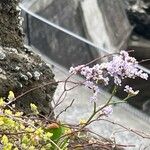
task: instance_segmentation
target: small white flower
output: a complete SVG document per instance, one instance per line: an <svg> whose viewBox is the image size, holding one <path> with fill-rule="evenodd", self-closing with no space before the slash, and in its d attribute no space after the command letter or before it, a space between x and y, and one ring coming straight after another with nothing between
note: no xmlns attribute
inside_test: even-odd
<svg viewBox="0 0 150 150"><path fill-rule="evenodd" d="M130 88L128 85L126 85L124 91L131 95L135 96L136 95L139 93L139 90L134 91L131 86Z"/></svg>

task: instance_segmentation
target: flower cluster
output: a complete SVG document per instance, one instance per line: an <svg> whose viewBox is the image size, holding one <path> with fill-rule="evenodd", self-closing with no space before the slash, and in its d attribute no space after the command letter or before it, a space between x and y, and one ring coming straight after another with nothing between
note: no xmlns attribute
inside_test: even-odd
<svg viewBox="0 0 150 150"><path fill-rule="evenodd" d="M135 79L135 77L139 77L145 79L147 79L148 78L148 74L145 73L141 70L137 68L138 63L135 58L129 56L129 55L126 51L122 51L121 50L120 55L116 56L114 56L112 61L111 61L106 64L106 70L107 70L109 75L114 78L114 83L117 85L121 86L121 84L122 80L126 78L130 78Z"/></svg>
<svg viewBox="0 0 150 150"><path fill-rule="evenodd" d="M137 77L147 80L148 76L148 74L143 72L143 71L138 68L138 63L136 59L132 57L129 56L128 52L124 51L121 51L119 54L114 56L111 61L105 63L97 64L92 67L90 67L86 65L80 65L76 67L73 68L72 66L70 69L70 73L75 74L80 73L86 79L84 83L85 86L93 90L94 94L91 98L92 100L96 100L97 95L99 92L98 84L101 84L108 85L110 80L110 77L114 79L114 83L118 86L121 86L122 82L122 80L126 78L130 78L134 79ZM130 94L134 94L132 95L138 94L137 90L135 93L130 87L126 86L124 91L125 91Z"/></svg>

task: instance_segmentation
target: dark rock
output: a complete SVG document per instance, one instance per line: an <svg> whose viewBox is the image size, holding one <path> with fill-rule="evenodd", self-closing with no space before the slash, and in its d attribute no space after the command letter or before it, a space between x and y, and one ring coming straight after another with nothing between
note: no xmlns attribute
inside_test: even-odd
<svg viewBox="0 0 150 150"><path fill-rule="evenodd" d="M126 1L126 6L128 17L131 23L134 27L134 31L135 33L144 37L148 39L150 39L150 1L148 0L143 0L139 1L133 0L130 0Z"/></svg>
<svg viewBox="0 0 150 150"><path fill-rule="evenodd" d="M0 3L0 8L1 6L0 13L0 45L7 47L11 47L18 48L23 47L23 42L22 37L23 39L23 34L21 30L20 17L20 11L16 9L17 4L18 6L19 0L1 0Z"/></svg>
<svg viewBox="0 0 150 150"><path fill-rule="evenodd" d="M5 60L1 61L0 62L1 73L0 78L0 95L3 97L7 97L9 91L12 90L15 94L16 97L27 91L32 89L33 88L43 85L49 82L54 82L54 76L51 70L46 64L46 63L42 61L40 57L34 54L34 55L27 54L26 52L12 53L12 52L11 48L2 49L1 50L1 51L7 53L7 56ZM38 105L41 112L45 114L47 114L50 109L51 109L50 104L52 100L53 94L55 90L56 86L56 84L51 84L53 85L48 85L32 91L18 99L16 102L16 106L22 110L26 112L30 112L29 107L30 103L34 103ZM18 67L19 65L19 70L13 70L10 68L14 67ZM32 75L30 72L34 72L34 78ZM42 63L42 66L39 66L40 63ZM3 73L5 70L5 74ZM35 78L37 79L39 80L35 80ZM47 95L49 95L48 99ZM41 71L42 75L40 73ZM40 74L40 79L39 77Z"/></svg>
<svg viewBox="0 0 150 150"><path fill-rule="evenodd" d="M15 94L16 100L14 103L16 104L16 108L26 113L30 113L30 103L34 103L38 106L39 110L42 114L46 115L53 111L51 103L56 86L54 78L54 75L51 70L41 58L37 55L33 53L31 49L24 47L23 42L23 33L22 35L20 20L21 22L20 14L20 10L17 9L18 4L18 0L1 0L0 5L1 9L0 10L0 97L4 97L7 98L9 91L13 91ZM51 82L54 84L44 85ZM50 118L51 120L53 117L53 112L52 115ZM27 94L22 94L25 93Z"/></svg>

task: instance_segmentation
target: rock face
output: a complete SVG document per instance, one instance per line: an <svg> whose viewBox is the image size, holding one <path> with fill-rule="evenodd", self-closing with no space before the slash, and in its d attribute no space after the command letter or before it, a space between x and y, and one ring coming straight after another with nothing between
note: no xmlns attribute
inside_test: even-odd
<svg viewBox="0 0 150 150"><path fill-rule="evenodd" d="M134 31L135 33L140 35L148 39L150 39L150 1L148 0L142 0L138 1L134 0L128 0L127 2L126 0L126 4L127 12L128 16L131 23L131 24L135 26L134 29Z"/></svg>
<svg viewBox="0 0 150 150"><path fill-rule="evenodd" d="M85 23L85 27L87 30L87 34L90 38L94 44L98 45L100 48L104 48L105 49L110 53L114 53L120 50L121 49L125 49L127 46L129 36L131 32L131 27L130 25L123 6L123 2L120 0L93 0L86 0L81 2L81 7L83 14L82 21L83 19ZM99 53L103 54L99 51Z"/></svg>
<svg viewBox="0 0 150 150"><path fill-rule="evenodd" d="M8 47L18 48L19 47L23 47L23 39L22 41L23 34L21 28L21 23L22 21L20 17L20 13L18 5L19 0L1 0L0 3L0 45Z"/></svg>
<svg viewBox="0 0 150 150"><path fill-rule="evenodd" d="M0 6L4 8L0 10L1 17L0 18L1 25L0 23L0 82L0 97L7 97L10 90L14 92L16 97L30 90L39 86L43 87L31 91L17 99L15 102L17 108L27 113L31 112L30 111L30 103L34 103L38 106L41 113L45 115L53 111L51 104L53 98L53 94L56 88L56 84L52 84L45 86L41 86L47 83L55 82L54 75L51 70L49 66L44 62L41 59L38 55L34 54L30 48L25 48L23 44L22 35L20 28L20 11L17 10L18 1L12 0L0 0ZM53 118L53 116L50 117Z"/></svg>
<svg viewBox="0 0 150 150"><path fill-rule="evenodd" d="M42 61L40 57L34 54L30 51L29 50L20 52L19 53L17 49L11 48L4 48L0 47L0 96L4 96L7 97L8 93L10 90L14 92L16 97L27 91L31 89L45 84L49 82L54 82L54 76L50 68L46 64L46 63ZM55 90L56 86L56 84L51 84L38 89L34 90L23 96L16 101L16 106L26 112L29 112L29 109L30 103L34 103L38 105L42 113L47 114L49 110L50 106L50 102L52 101L53 94Z"/></svg>

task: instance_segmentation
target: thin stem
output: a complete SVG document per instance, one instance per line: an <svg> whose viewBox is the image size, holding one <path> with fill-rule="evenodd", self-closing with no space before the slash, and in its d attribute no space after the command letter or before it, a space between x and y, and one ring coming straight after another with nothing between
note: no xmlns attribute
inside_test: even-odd
<svg viewBox="0 0 150 150"><path fill-rule="evenodd" d="M52 144L54 144L55 147L59 150L61 150L61 148L54 142L50 139L49 139Z"/></svg>
<svg viewBox="0 0 150 150"><path fill-rule="evenodd" d="M94 107L92 115L91 115L87 121L82 127L83 128L89 124L89 123L93 118L96 114L96 102L94 102Z"/></svg>
<svg viewBox="0 0 150 150"><path fill-rule="evenodd" d="M101 110L103 109L110 104L111 101L116 92L117 88L117 86L114 86L114 88L110 97L104 106L99 108L96 112L97 113Z"/></svg>
<svg viewBox="0 0 150 150"><path fill-rule="evenodd" d="M104 106L103 106L98 109L96 109L96 102L94 102L94 108L93 112L87 121L82 127L82 129L88 125L97 113L107 106L109 105L109 104L116 92L117 86L115 86L110 97Z"/></svg>
<svg viewBox="0 0 150 150"><path fill-rule="evenodd" d="M108 104L110 105L118 104L122 103L126 103L126 101L115 101L117 102L112 102Z"/></svg>
<svg viewBox="0 0 150 150"><path fill-rule="evenodd" d="M64 109L56 116L56 121L58 119L60 115L68 110L73 104L75 100L74 98L69 105Z"/></svg>
<svg viewBox="0 0 150 150"><path fill-rule="evenodd" d="M134 96L128 95L127 97L122 100L122 101L126 101L130 98Z"/></svg>

